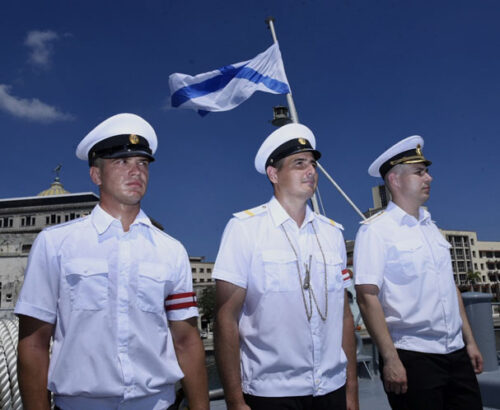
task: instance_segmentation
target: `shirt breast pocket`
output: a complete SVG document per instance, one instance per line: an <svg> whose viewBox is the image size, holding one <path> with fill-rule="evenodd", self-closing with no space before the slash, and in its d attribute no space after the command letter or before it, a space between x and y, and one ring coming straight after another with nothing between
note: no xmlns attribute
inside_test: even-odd
<svg viewBox="0 0 500 410"><path fill-rule="evenodd" d="M329 291L335 291L342 288L343 283L342 272L341 274L342 269L343 261L340 256L330 252L324 252L324 260L323 255L319 252L315 252L314 256L316 263L316 269L315 274L324 281L325 269L326 269L328 288Z"/></svg>
<svg viewBox="0 0 500 410"><path fill-rule="evenodd" d="M297 270L297 258L293 253L279 250L266 250L262 252L262 258L265 278L265 287L266 291L277 292L285 292L297 290L301 287Z"/></svg>
<svg viewBox="0 0 500 410"><path fill-rule="evenodd" d="M390 255L387 265L387 278L392 282L396 284L403 285L408 284L419 276L418 272L419 260L422 256L420 252L422 245L420 242L412 240L413 241L402 241L395 243Z"/></svg>
<svg viewBox="0 0 500 410"><path fill-rule="evenodd" d="M141 262L138 267L137 306L142 310L147 312L162 313L164 310L164 302L165 296L171 292L173 286L171 281L167 280L168 274L168 269L166 265L157 264L148 262Z"/></svg>
<svg viewBox="0 0 500 410"><path fill-rule="evenodd" d="M71 305L73 310L101 310L106 306L108 299L108 265L106 259L88 258L79 258L68 261L64 266L65 277L70 290L70 295Z"/></svg>

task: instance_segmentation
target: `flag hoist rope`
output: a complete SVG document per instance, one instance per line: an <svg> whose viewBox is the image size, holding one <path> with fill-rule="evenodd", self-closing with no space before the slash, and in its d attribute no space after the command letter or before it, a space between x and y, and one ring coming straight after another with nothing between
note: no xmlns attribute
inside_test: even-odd
<svg viewBox="0 0 500 410"><path fill-rule="evenodd" d="M333 179L323 167L318 162L318 167L339 192L353 208L360 216L363 219L367 219L364 215L360 210L340 187ZM298 116L293 99L291 90L290 81L288 81L290 90L290 93L286 94L287 102L289 107L290 117L293 123L298 123ZM265 20L271 32L273 40L276 44L278 42L274 26L274 17L269 17ZM320 212L317 199L315 193L311 199L313 206L314 211L319 214Z"/></svg>

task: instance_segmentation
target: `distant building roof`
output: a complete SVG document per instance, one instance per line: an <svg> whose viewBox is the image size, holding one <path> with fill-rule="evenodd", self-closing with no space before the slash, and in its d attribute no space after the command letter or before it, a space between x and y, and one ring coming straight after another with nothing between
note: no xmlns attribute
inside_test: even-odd
<svg viewBox="0 0 500 410"><path fill-rule="evenodd" d="M40 192L37 196L47 196L60 195L69 194L69 191L65 190L61 182L60 181L59 177L56 177L49 188L45 190Z"/></svg>

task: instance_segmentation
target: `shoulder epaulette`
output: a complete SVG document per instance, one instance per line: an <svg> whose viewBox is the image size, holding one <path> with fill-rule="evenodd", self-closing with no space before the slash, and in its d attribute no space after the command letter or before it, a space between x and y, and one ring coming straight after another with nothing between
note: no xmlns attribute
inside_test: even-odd
<svg viewBox="0 0 500 410"><path fill-rule="evenodd" d="M344 229L343 225L323 215L319 214L315 215L322 221L334 226L341 230L345 230Z"/></svg>
<svg viewBox="0 0 500 410"><path fill-rule="evenodd" d="M266 211L268 205L264 204L258 206L251 209L250 209L235 213L232 215L239 219L246 219L253 216L260 214Z"/></svg>
<svg viewBox="0 0 500 410"><path fill-rule="evenodd" d="M368 218L364 220L360 221L360 224L368 224L372 222L373 220L377 218L385 212L385 211L382 210Z"/></svg>

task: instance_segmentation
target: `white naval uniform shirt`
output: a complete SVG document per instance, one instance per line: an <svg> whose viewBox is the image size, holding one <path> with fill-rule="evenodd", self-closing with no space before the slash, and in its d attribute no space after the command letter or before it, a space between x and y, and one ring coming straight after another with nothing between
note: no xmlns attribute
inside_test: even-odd
<svg viewBox="0 0 500 410"><path fill-rule="evenodd" d="M420 207L418 221L391 201L386 211L363 224L360 228L355 241L354 262L355 285L370 284L377 285L379 289L379 297L386 319L389 331L396 347L402 349L428 353L446 354L458 350L464 346L461 329L462 325L451 263L450 246L431 219L430 213Z"/></svg>
<svg viewBox="0 0 500 410"><path fill-rule="evenodd" d="M177 361L167 320L183 320L197 315L188 256L180 243L153 226L144 212L140 211L127 233L123 231L121 223L97 205L89 216L43 230L35 240L30 254L23 287L14 312L29 316L56 325L49 369L48 389L56 393L56 402L60 407L79 410L120 409L164 409L174 402L174 383L184 376Z"/></svg>
<svg viewBox="0 0 500 410"><path fill-rule="evenodd" d="M274 197L268 204L238 214L230 220L225 230L215 265L213 275L215 279L227 281L247 290L239 321L242 388L245 393L267 397L325 395L343 386L346 380L346 357L341 347L343 322L344 290L351 282L349 276L344 280L342 272L346 265L346 254L344 240L338 225L330 219L314 214L308 206L303 224L300 229ZM297 259L282 229L284 227L298 254L303 282L305 273L304 264L311 262L311 283L321 311L325 315L325 264L313 230L312 224L316 230L326 260L328 296L328 315L326 321L321 320L313 300L311 321L307 320L296 264ZM304 292L309 310L308 291Z"/></svg>

